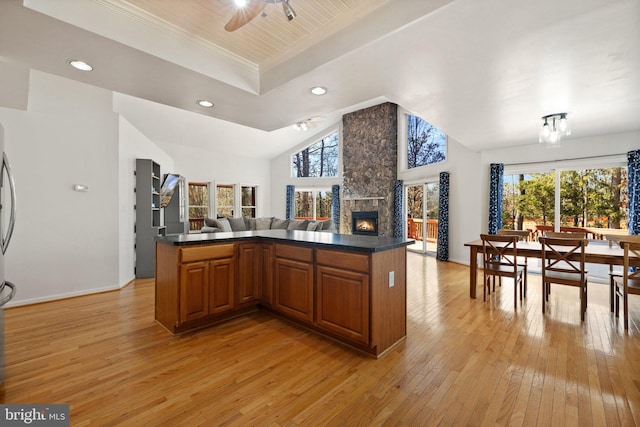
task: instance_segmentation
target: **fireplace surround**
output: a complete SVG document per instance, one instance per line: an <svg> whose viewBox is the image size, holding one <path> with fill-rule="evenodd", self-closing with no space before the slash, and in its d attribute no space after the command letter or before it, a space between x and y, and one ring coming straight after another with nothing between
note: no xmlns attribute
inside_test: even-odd
<svg viewBox="0 0 640 427"><path fill-rule="evenodd" d="M363 235L378 236L378 211L356 211L352 213L352 233L355 235Z"/></svg>

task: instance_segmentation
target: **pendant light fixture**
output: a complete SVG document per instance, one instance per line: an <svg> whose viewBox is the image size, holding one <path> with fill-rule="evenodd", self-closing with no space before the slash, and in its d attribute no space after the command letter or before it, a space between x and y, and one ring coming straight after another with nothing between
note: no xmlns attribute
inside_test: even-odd
<svg viewBox="0 0 640 427"><path fill-rule="evenodd" d="M567 117L569 113L556 113L548 115L542 117L543 123L539 133L539 143L545 143L549 145L555 145L559 144L563 136L567 136L571 134L571 131Z"/></svg>

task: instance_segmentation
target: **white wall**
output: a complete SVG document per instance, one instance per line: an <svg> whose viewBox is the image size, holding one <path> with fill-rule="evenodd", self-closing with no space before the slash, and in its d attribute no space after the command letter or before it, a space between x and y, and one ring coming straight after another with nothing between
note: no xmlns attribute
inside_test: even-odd
<svg viewBox="0 0 640 427"><path fill-rule="evenodd" d="M28 111L0 108L0 119L5 129L6 151L14 171L17 195L17 219L13 238L6 255L6 278L17 285L17 293L11 305L28 303L116 288L118 279L118 188L114 184L118 182L118 119L111 109L111 92L39 72L31 71ZM88 185L89 191L85 193L72 191L73 184Z"/></svg>
<svg viewBox="0 0 640 427"><path fill-rule="evenodd" d="M478 235L482 216L480 211L481 201L484 195L479 188L478 178L480 158L480 153L471 151L449 136L447 142L447 161L402 171L399 164L398 179L403 180L405 184L427 180L433 180L438 181L440 172L447 171L450 175L449 204L449 260L455 262L468 263L468 250L463 246L464 242L472 240Z"/></svg>
<svg viewBox="0 0 640 427"><path fill-rule="evenodd" d="M257 209L258 216L271 216L271 199L270 160L236 156L225 154L219 154L214 148L207 150L175 144L166 144L159 144L173 159L175 167L171 172L180 174L191 182L207 182L258 186ZM218 140L215 144L233 144L234 141L223 142Z"/></svg>
<svg viewBox="0 0 640 427"><path fill-rule="evenodd" d="M136 158L151 159L160 164L161 174L174 172L174 163L173 159L134 127L125 119L119 116L119 184L118 189L119 195L118 199L119 221L119 285L123 286L135 278L134 269L135 265L134 236L133 232L135 220L135 196L134 192L135 184L135 162Z"/></svg>
<svg viewBox="0 0 640 427"><path fill-rule="evenodd" d="M329 188L335 184L342 185L342 137L341 122L333 125L316 134L311 134L306 140L271 160L270 168L271 172L271 196L272 208L271 213L267 216L274 216L282 218L286 217L286 185L294 185L299 188L307 188L320 187ZM339 162L338 166L339 176L334 178L294 178L291 176L292 172L292 155L300 151L339 129Z"/></svg>

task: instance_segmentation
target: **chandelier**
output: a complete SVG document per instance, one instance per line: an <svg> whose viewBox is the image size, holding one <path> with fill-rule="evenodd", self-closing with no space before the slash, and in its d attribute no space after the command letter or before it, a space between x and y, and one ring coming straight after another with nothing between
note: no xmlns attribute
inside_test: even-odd
<svg viewBox="0 0 640 427"><path fill-rule="evenodd" d="M567 117L568 113L556 113L548 115L542 117L543 123L539 135L539 143L545 143L551 145L558 144L563 136L571 135L571 132Z"/></svg>

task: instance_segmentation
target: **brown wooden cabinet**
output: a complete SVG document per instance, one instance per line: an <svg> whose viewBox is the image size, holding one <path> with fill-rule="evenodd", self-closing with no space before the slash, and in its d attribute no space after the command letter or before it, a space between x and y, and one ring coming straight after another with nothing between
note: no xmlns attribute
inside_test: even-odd
<svg viewBox="0 0 640 427"><path fill-rule="evenodd" d="M261 261L260 265L261 283L260 289L261 291L261 303L268 307L271 307L273 303L273 292L274 263L273 244L269 243L262 243L260 246L260 257Z"/></svg>
<svg viewBox="0 0 640 427"><path fill-rule="evenodd" d="M195 262L184 264L180 266L180 308L179 312L180 322L186 322L198 319L209 315L209 264L206 260L201 262Z"/></svg>
<svg viewBox="0 0 640 427"><path fill-rule="evenodd" d="M242 243L238 245L238 284L237 288L238 292L237 299L238 304L242 304L252 302L260 298L261 272L261 252L259 243Z"/></svg>
<svg viewBox="0 0 640 427"><path fill-rule="evenodd" d="M193 237L197 244L173 244L160 240L156 247L156 320L172 332L182 332L208 325L253 311L261 305L275 313L375 356L381 356L406 336L406 248L402 246L375 251L356 251L342 245L331 246L324 242L288 243L279 235L278 239L259 236L237 242L217 238L208 243L200 243L199 236ZM357 246L359 241L355 238L353 244Z"/></svg>
<svg viewBox="0 0 640 427"><path fill-rule="evenodd" d="M235 307L234 300L234 292L235 288L234 275L235 266L233 257L227 257L225 258L209 261L209 281L208 285L209 293L209 310L208 314L216 314L226 312L231 310Z"/></svg>
<svg viewBox="0 0 640 427"><path fill-rule="evenodd" d="M340 269L321 265L317 265L316 270L317 294L316 299L316 324L321 328L331 332L365 344L369 344L369 290L370 286L368 274L360 272ZM339 254L343 256L350 254Z"/></svg>
<svg viewBox="0 0 640 427"><path fill-rule="evenodd" d="M162 245L157 248L157 255L160 263L157 268L156 293L156 319L173 332L189 328L188 325L199 325L213 316L232 311L235 307L235 272L236 266L235 245L231 243L219 245L195 246L181 248L169 247ZM177 265L179 274L173 276L171 265Z"/></svg>
<svg viewBox="0 0 640 427"><path fill-rule="evenodd" d="M274 297L273 308L283 314L307 322L313 322L314 309L313 305L314 297L313 252L311 248L292 245L275 244L274 277Z"/></svg>

